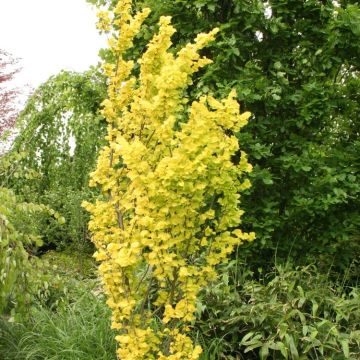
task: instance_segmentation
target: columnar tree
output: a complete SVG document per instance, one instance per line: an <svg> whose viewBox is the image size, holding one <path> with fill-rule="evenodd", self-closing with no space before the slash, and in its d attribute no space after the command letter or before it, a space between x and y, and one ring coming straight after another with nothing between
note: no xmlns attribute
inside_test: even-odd
<svg viewBox="0 0 360 360"><path fill-rule="evenodd" d="M131 0L122 0L115 7L113 13L100 12L99 29L112 32L109 43L113 61L105 64L104 69L109 78L108 99L104 101L103 113L108 121L107 145L101 149L96 169L91 176L91 185L101 187L102 194L94 204L83 204L91 213L90 227L97 250L95 258L102 263L99 267L112 312L112 327L120 332L116 338L119 343L118 355L122 360L169 359L198 359L202 348L194 344L188 333L195 318L196 302L199 291L216 278L216 265L225 261L236 245L254 238L254 233L243 233L239 228L242 212L239 208L240 193L249 187L249 182L243 175L251 170L245 153L240 151L236 135L250 116L248 112L241 114L234 90L221 101L209 95L189 104L185 91L192 82L192 76L211 61L198 53L214 38L219 29L197 35L195 42L189 43L175 53L171 47L171 38L175 31L168 17L161 17L158 31L150 41L142 57L135 63L126 56L144 20L149 14L148 8L131 16Z"/></svg>

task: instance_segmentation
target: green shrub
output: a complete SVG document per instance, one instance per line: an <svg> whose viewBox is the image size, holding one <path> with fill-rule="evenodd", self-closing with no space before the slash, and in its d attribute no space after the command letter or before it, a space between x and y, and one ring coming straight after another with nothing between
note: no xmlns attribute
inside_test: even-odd
<svg viewBox="0 0 360 360"><path fill-rule="evenodd" d="M106 360L115 359L115 347L114 336L110 328L110 312L105 302L99 282L96 277L94 261L86 255L78 253L73 254L50 251L37 260L33 267L31 279L33 291L29 292L28 313L26 317L0 317L0 360L7 360L55 359L62 360L102 359Z"/></svg>
<svg viewBox="0 0 360 360"><path fill-rule="evenodd" d="M32 280L34 273L34 266L38 260L33 255L33 250L42 244L42 240L37 227L32 220L35 215L41 213L44 217L44 213L52 211L56 215L58 219L62 219L59 215L45 206L32 203L27 203L20 201L11 190L0 186L0 315L4 312L20 312L29 304L31 295L34 290L34 284Z"/></svg>
<svg viewBox="0 0 360 360"><path fill-rule="evenodd" d="M247 272L243 273L236 271L236 263L234 262L225 268L221 282L207 290L198 306L201 319L197 325L198 335L208 350L205 354L204 359L347 359L360 359L360 292L358 288L348 289L341 288L337 289L327 278L317 273L315 268L309 266L293 270L280 266L264 279L257 281L251 278L253 274Z"/></svg>
<svg viewBox="0 0 360 360"><path fill-rule="evenodd" d="M94 260L85 254L77 252L73 254L62 252L49 251L39 259L32 278L32 282L37 284L36 291L32 295L31 302L32 306L39 306L54 310L65 304L74 302L86 291L92 291L100 287L99 282L96 277Z"/></svg>
<svg viewBox="0 0 360 360"><path fill-rule="evenodd" d="M61 215L45 205L24 202L9 189L0 187L0 315L5 314L11 318L15 316L22 317L28 313L28 309L36 302L55 305L63 298L66 288L62 280L54 270L53 265L36 256L37 250L43 241L36 218L41 217L45 220L52 221L60 225L65 222ZM90 260L83 260L83 255L79 254L78 258L71 257L75 263L81 261L83 266L89 267ZM78 265L77 269L80 274Z"/></svg>

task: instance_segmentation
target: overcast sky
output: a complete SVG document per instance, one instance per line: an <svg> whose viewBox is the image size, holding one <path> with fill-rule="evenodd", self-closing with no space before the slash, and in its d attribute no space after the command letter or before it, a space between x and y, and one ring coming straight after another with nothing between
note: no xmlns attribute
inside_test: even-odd
<svg viewBox="0 0 360 360"><path fill-rule="evenodd" d="M83 0L0 0L0 48L11 53L16 57L22 58L21 63L23 67L21 78L35 87L52 75L57 73L62 69L84 71L91 65L96 64L99 60L97 55L100 48L105 46L106 40L100 37L95 26L96 20L96 10Z"/></svg>

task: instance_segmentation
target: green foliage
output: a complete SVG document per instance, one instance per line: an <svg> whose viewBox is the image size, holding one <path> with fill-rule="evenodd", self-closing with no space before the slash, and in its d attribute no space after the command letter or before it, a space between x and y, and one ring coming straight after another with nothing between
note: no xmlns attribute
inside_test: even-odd
<svg viewBox="0 0 360 360"><path fill-rule="evenodd" d="M214 64L201 71L185 95L191 103L201 92L221 98L235 87L242 106L254 114L244 132L236 135L255 167L251 177L252 187L242 199L244 211L242 228L257 232L257 239L248 250L248 261L257 274L243 270L238 258L223 266L221 280L205 290L197 304L198 319L193 334L195 342L203 344L202 360L235 359L359 359L360 337L359 289L344 287L349 277L353 286L359 278L360 233L359 124L360 84L359 74L360 36L360 9L356 1L310 1L178 0L136 0L136 7L150 6L153 11L135 42L135 50L127 58L140 58L147 42L157 30L156 22L160 15L173 15L173 25L180 30L173 36L174 52L197 34L219 26L218 40L202 53L214 60ZM93 202L95 195L87 186L105 131L105 125L98 109L106 94L106 83L101 73L93 70L84 74L65 72L51 78L34 93L18 122L20 132L11 152L0 158L0 313L0 358L5 360L38 359L115 359L115 344L110 327L110 315L94 275L92 261L82 256L89 244L86 226L88 216L79 205L83 199ZM294 269L279 267L272 273L265 273L273 263L272 257L282 260L289 255L296 264L317 260L319 268L303 267ZM39 260L35 255L51 247L62 247L70 245L77 256L49 252ZM337 278L335 283L318 271L331 271L329 264L347 274L347 279ZM19 320L18 314L25 309L29 312L21 324L8 322ZM87 0L92 4L105 5L116 0ZM102 56L110 62L112 55L103 49ZM42 241L46 246L39 251ZM233 158L236 164L240 155Z"/></svg>
<svg viewBox="0 0 360 360"><path fill-rule="evenodd" d="M13 191L7 188L0 187L0 311L0 315L4 313L12 319L24 316L29 307L36 301L49 298L49 278L45 273L48 264L36 257L37 251L43 244L43 235L40 231L39 221L46 221L61 227L65 221L63 216L46 205L23 201L21 197L15 195ZM10 177L18 179L20 175L19 168L12 165L24 159L24 153L10 153L0 159L0 176L4 183ZM32 169L24 169L21 175L28 179L33 179ZM58 276L51 276L51 282L57 285Z"/></svg>
<svg viewBox="0 0 360 360"><path fill-rule="evenodd" d="M172 16L174 25L180 31L172 38L177 47L192 38L194 33L206 31L217 26L221 29L218 40L203 53L214 59L214 64L206 69L195 80L189 96L195 99L199 93L212 93L221 97L235 87L240 101L254 115L238 140L249 155L250 162L255 165L251 181L253 185L243 203L245 213L243 222L247 229L255 230L258 240L250 247L257 259L266 260L271 264L274 253L285 259L289 253L301 263L320 258L324 270L333 262L338 269L345 269L359 251L358 243L350 240L360 226L359 206L359 156L358 123L360 83L358 58L360 54L359 23L360 10L356 2L348 1L289 1L195 0L138 0L137 7L149 6L154 10L145 27L141 38L147 39L156 27L155 19L164 14ZM138 38L135 53L143 51L145 42Z"/></svg>
<svg viewBox="0 0 360 360"><path fill-rule="evenodd" d="M31 295L31 304L27 305L28 316L20 318L21 322L8 321L8 318L0 318L0 359L6 360L55 359L63 360L100 359L115 359L115 346L114 335L110 329L110 314L95 274L95 266L93 260L84 254L76 253L62 253L50 251L41 258L35 272L36 276L32 277L31 281L41 284Z"/></svg>
<svg viewBox="0 0 360 360"><path fill-rule="evenodd" d="M8 189L0 188L0 282L0 313L2 313L11 300L21 304L27 301L22 297L27 281L27 272L29 269L29 263L28 259L29 255L26 250L26 246L31 246L35 242L39 243L40 239L33 235L33 231L29 217L30 212L37 210L34 206L17 203L16 197Z"/></svg>
<svg viewBox="0 0 360 360"><path fill-rule="evenodd" d="M12 188L16 194L21 195L25 200L48 205L61 214L66 220L62 227L56 222L42 218L38 218L38 227L45 241L47 247L59 247L70 244L76 244L77 248L84 249L87 245L87 225L88 217L79 204L84 199L92 200L93 193L88 188L89 173L95 165L97 151L102 142L105 126L102 116L97 112L106 93L105 81L100 73L93 69L83 74L64 72L50 79L38 88L28 102L17 123L19 134L14 143L11 152L1 159L9 164L6 171L0 175L0 181L7 186Z"/></svg>
<svg viewBox="0 0 360 360"><path fill-rule="evenodd" d="M59 215L45 206L31 203L20 202L11 190L0 187L0 294L0 315L5 311L14 313L23 312L24 308L30 304L31 300L31 296L37 289L38 282L34 281L35 273L34 269L37 265L37 260L31 256L36 248L42 245L42 241L37 228L34 224L33 217L39 212L44 218L44 211L48 218L51 213L62 219Z"/></svg>
<svg viewBox="0 0 360 360"><path fill-rule="evenodd" d="M110 328L110 313L102 296L94 295L87 288L75 302L66 305L55 312L47 308L39 308L34 310L32 314L32 320L23 324L13 324L0 320L0 358L4 360L37 360L41 359L64 360L87 360L91 359L108 360L116 360L115 352L116 348L114 337Z"/></svg>
<svg viewBox="0 0 360 360"><path fill-rule="evenodd" d="M35 308L40 306L54 311L69 303L76 301L86 291L97 291L96 289L99 285L96 278L94 261L85 253L78 251L72 254L61 252L49 251L39 259L31 280L36 286L31 298L31 307Z"/></svg>
<svg viewBox="0 0 360 360"><path fill-rule="evenodd" d="M200 339L205 343L204 347L209 350L203 359L321 359L358 359L360 355L360 313L359 304L360 296L359 289L337 289L325 276L317 274L317 269L309 267L299 268L293 270L281 267L277 267L274 273L259 281L252 280L253 273L238 271L235 263L225 266L222 281L215 286L207 290L198 306L198 312L202 315L198 325Z"/></svg>
<svg viewBox="0 0 360 360"><path fill-rule="evenodd" d="M73 253L71 249L65 252L50 251L43 255L41 258L42 261L48 264L47 266L53 268L49 270L49 276L53 276L57 275L67 282L75 281L79 282L86 281L87 285L90 279L95 279L97 276L95 260L94 260L85 253L82 253L78 251L74 252Z"/></svg>

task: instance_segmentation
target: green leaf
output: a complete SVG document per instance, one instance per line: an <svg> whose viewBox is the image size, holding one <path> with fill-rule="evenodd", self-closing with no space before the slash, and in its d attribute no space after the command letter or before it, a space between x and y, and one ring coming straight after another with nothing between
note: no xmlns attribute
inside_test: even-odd
<svg viewBox="0 0 360 360"><path fill-rule="evenodd" d="M293 360L297 360L299 357L298 351L295 344L294 339L292 335L286 334L285 337L288 345L290 349L290 354L291 352L292 358Z"/></svg>
<svg viewBox="0 0 360 360"><path fill-rule="evenodd" d="M255 343L245 348L244 353L246 353L262 346L264 344L260 341L255 341L257 342L253 342Z"/></svg>
<svg viewBox="0 0 360 360"><path fill-rule="evenodd" d="M243 344L254 335L254 332L250 332L248 333L242 338L241 343L242 344Z"/></svg>
<svg viewBox="0 0 360 360"><path fill-rule="evenodd" d="M267 185L272 185L274 183L272 179L270 178L265 177L265 178L262 179L263 183Z"/></svg>
<svg viewBox="0 0 360 360"><path fill-rule="evenodd" d="M309 333L308 332L309 329L307 325L303 325L302 332L304 337L305 336Z"/></svg>
<svg viewBox="0 0 360 360"><path fill-rule="evenodd" d="M312 311L312 315L315 317L317 313L317 311L319 307L319 306L314 300L313 302Z"/></svg>
<svg viewBox="0 0 360 360"><path fill-rule="evenodd" d="M268 344L264 344L261 348L259 352L259 354L260 360L266 360L268 358L269 354L269 348Z"/></svg>
<svg viewBox="0 0 360 360"><path fill-rule="evenodd" d="M240 52L238 48L232 48L233 55L234 54L237 56L241 55L240 54Z"/></svg>
<svg viewBox="0 0 360 360"><path fill-rule="evenodd" d="M348 339L344 339L340 341L342 348L343 353L346 358L349 358L350 356L349 346L349 342Z"/></svg>
<svg viewBox="0 0 360 360"><path fill-rule="evenodd" d="M272 98L277 101L281 100L281 97L277 94L272 94Z"/></svg>
<svg viewBox="0 0 360 360"><path fill-rule="evenodd" d="M283 342L278 342L275 344L279 347L278 348L285 359L288 359L288 352L287 348Z"/></svg>

